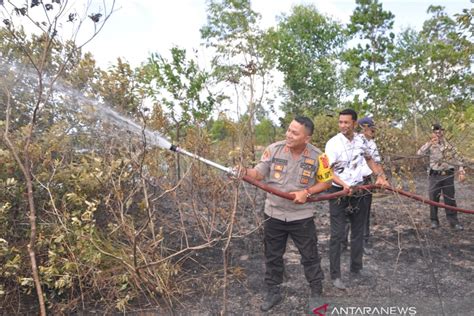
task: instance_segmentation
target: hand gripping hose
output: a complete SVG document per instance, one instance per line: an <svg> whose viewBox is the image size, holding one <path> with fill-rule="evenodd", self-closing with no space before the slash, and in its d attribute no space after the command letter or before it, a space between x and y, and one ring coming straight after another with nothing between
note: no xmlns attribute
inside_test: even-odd
<svg viewBox="0 0 474 316"><path fill-rule="evenodd" d="M423 203L463 213L474 214L474 210L468 210L433 201L418 195L388 186L384 186L372 184L368 185L364 185L353 187L354 190L362 190L383 189L391 191L412 199L419 201ZM168 144L161 146L175 152L188 156L227 173L227 174L235 176L234 171L230 168L218 164L212 161L206 159L193 153L191 153L177 146L166 143ZM280 191L266 184L247 176L245 176L241 179L271 194L290 200L294 200L294 195ZM327 194L322 194L315 197L308 198L306 202L315 202L333 199L348 195L348 190L342 190L338 192Z"/></svg>
<svg viewBox="0 0 474 316"><path fill-rule="evenodd" d="M430 200L418 195L388 186L377 185L375 184L368 185L364 185L353 187L354 190L362 190L383 189L388 190L393 192L413 199L421 202L427 204L444 208L451 210L470 214L474 214L474 210L469 210L461 208L448 205L443 203L437 202ZM295 195L280 191L268 185L254 179L248 176L244 176L242 179L247 182L267 192L289 200L293 200ZM316 202L320 201L333 199L348 195L348 190L343 190L334 193L317 195L316 197L307 198L307 202Z"/></svg>

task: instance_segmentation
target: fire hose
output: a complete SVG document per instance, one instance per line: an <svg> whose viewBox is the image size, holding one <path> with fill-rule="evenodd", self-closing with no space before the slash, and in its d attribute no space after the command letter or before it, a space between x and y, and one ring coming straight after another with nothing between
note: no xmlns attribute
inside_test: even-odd
<svg viewBox="0 0 474 316"><path fill-rule="evenodd" d="M438 202L436 202L418 195L389 186L385 186L374 184L367 185L362 185L351 188L356 191L366 190L367 191L375 189L384 189L398 194L421 202L427 204L463 213L474 214L474 210L470 210L457 207ZM220 170L230 175L236 176L235 172L230 168L221 165L178 147L172 144L169 150L191 157ZM294 200L295 196L292 194L280 191L262 182L247 176L243 176L241 179L271 194L290 200ZM306 202L316 202L326 200L334 199L345 196L349 194L348 190L342 190L338 192L327 194L322 194L308 198Z"/></svg>
<svg viewBox="0 0 474 316"><path fill-rule="evenodd" d="M394 188L390 186L385 186L373 184L367 185L362 185L351 188L356 191L367 191L375 189L383 189L388 190L393 192L413 199L421 202L427 204L444 208L463 213L474 214L474 210L469 210L461 208L430 200L418 195L399 189ZM256 180L248 176L244 176L242 179L247 182L267 192L289 200L294 200L294 195L292 194L280 191L266 184ZM342 190L337 192L328 194L317 195L316 197L312 197L308 198L306 202L316 202L326 200L334 199L348 195L348 190Z"/></svg>

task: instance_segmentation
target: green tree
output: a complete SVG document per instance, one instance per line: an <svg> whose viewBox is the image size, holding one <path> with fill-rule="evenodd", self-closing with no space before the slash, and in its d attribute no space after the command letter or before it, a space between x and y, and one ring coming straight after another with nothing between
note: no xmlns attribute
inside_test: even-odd
<svg viewBox="0 0 474 316"><path fill-rule="evenodd" d="M255 131L256 114L264 112L262 104L267 94L268 75L271 64L264 53L265 42L262 38L263 34L258 25L261 16L252 10L250 0L211 0L208 5L207 23L201 29L201 35L206 46L214 49L215 55L212 60L212 75L220 83L233 86L235 95L230 99L239 116L246 114L248 118L247 127L243 132L240 143L249 147L254 157ZM244 99L244 111L240 112L240 99Z"/></svg>
<svg viewBox="0 0 474 316"><path fill-rule="evenodd" d="M337 73L337 56L346 40L341 25L320 14L313 5L303 6L303 5L294 6L290 15L281 17L277 27L269 30L265 38L271 43L277 62L277 69L283 73L284 79L284 87L283 92L284 100L282 109L290 118L296 114L305 115L312 117L327 109L337 107L341 94L341 88Z"/></svg>
<svg viewBox="0 0 474 316"><path fill-rule="evenodd" d="M388 87L387 86L387 77L391 71L391 66L389 63L389 58L394 46L393 44L395 36L392 31L394 20L394 16L391 12L383 10L382 4L375 0L356 0L357 5L351 17L351 21L347 27L348 34L360 40L356 47L348 49L344 54L344 60L348 66L346 73L346 81L349 87L355 89L361 89L365 95L361 97L356 94L356 98L363 101L361 110L366 111L371 111L378 113L387 109L386 104Z"/></svg>
<svg viewBox="0 0 474 316"><path fill-rule="evenodd" d="M418 139L420 118L425 118L424 127L426 128L439 117L447 115L453 107L461 114L472 105L473 82L471 57L474 51L473 41L462 32L463 25L456 22L447 16L442 7L431 6L428 10L433 16L425 22L422 31L418 32L408 29L400 34L391 62L394 66L394 70L389 79L390 89L387 103L390 110L390 116L400 122L413 121L415 139Z"/></svg>
<svg viewBox="0 0 474 316"><path fill-rule="evenodd" d="M270 119L262 119L256 126L255 131L256 129L256 140L258 145L265 146L272 143L276 141L276 137L277 135L278 129Z"/></svg>
<svg viewBox="0 0 474 316"><path fill-rule="evenodd" d="M207 86L209 78L209 73L200 69L194 60L187 60L186 55L186 50L174 46L171 50L171 61L157 53L152 54L148 61L143 67L143 79L147 95L162 105L167 109L167 114L173 123L175 128L174 140L179 144L187 127L198 126L204 127L211 114L221 97L215 96L209 91ZM179 154L177 157L177 174L179 179L181 173L179 159Z"/></svg>
<svg viewBox="0 0 474 316"><path fill-rule="evenodd" d="M99 76L99 80L94 85L97 94L108 104L117 109L121 112L133 117L137 117L141 108L140 107L143 99L142 90L137 78L139 70L133 70L129 64L118 57L116 64L111 66L107 71L102 71Z"/></svg>

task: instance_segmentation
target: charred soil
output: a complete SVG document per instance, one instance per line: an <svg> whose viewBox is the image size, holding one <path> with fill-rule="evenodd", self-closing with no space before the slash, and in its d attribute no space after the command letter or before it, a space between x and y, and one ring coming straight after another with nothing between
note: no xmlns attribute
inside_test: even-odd
<svg viewBox="0 0 474 316"><path fill-rule="evenodd" d="M331 286L329 275L328 247L329 241L328 202L315 203L315 220L318 234L321 262L325 277L323 285L324 289L321 305L328 304L327 313L335 315L358 314L365 309L365 313L390 311L394 315L403 315L403 307L408 315L414 312L418 315L468 315L474 312L472 297L474 293L474 247L473 243L474 215L459 214L460 221L464 226L464 231L456 231L450 228L443 209L439 210L440 227L436 230L430 227L429 206L416 201L389 193L375 193L372 206L371 227L372 255L364 255L364 268L370 275L365 278L352 278L349 272L349 251L344 252L341 259L342 277L348 288L345 292ZM259 229L244 238L233 239L230 246L229 256L226 310L228 314L243 315L265 314L258 310L264 295L264 265L262 231ZM224 304L222 269L223 255L221 250L223 245L217 246L194 254L202 259L198 265L189 263L183 266L187 273L199 276L199 282L191 285L188 291L168 313L214 315L222 312ZM319 306L308 306L309 287L305 279L298 252L290 240L285 255L286 278L282 286L284 301L273 308L269 313L280 315L292 315L313 314L310 310ZM456 195L458 206L467 209L474 209L474 186L472 181L456 184ZM428 179L420 173L415 184L416 193L426 197ZM259 191L257 201L263 201L264 195ZM262 216L261 204L256 211Z"/></svg>

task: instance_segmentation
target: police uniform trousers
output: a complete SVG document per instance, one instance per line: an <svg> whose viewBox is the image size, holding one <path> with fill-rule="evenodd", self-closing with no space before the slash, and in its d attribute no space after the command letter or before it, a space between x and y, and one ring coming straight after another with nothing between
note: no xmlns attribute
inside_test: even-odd
<svg viewBox="0 0 474 316"><path fill-rule="evenodd" d="M363 253L363 248L364 230L367 217L367 208L365 204L367 200L363 194L347 196L336 199L329 200L330 220L330 237L329 248L330 270L331 279L341 278L340 259L342 250L341 245L345 238L346 222L348 220L351 226L350 251L350 270L353 272L359 272L363 267L362 261ZM341 187L332 186L327 192L334 193L342 190Z"/></svg>
<svg viewBox="0 0 474 316"><path fill-rule="evenodd" d="M454 174L454 170L449 170L442 172L431 170L429 178L429 197L431 201L439 202L441 194L443 195L443 199L445 204L456 207L457 205L455 199ZM448 222L452 225L458 224L457 212L445 208ZM431 220L439 223L438 214L438 207L430 205L430 216Z"/></svg>
<svg viewBox="0 0 474 316"><path fill-rule="evenodd" d="M317 246L317 235L313 217L305 219L286 222L270 217L265 214L264 229L264 248L266 269L265 276L265 282L268 287L277 286L283 282L284 268L283 255L286 249L287 240L290 235L301 256L301 263L304 268L304 273L307 280L310 284L310 287L320 291L322 290L322 282L324 275L320 265L320 259Z"/></svg>

